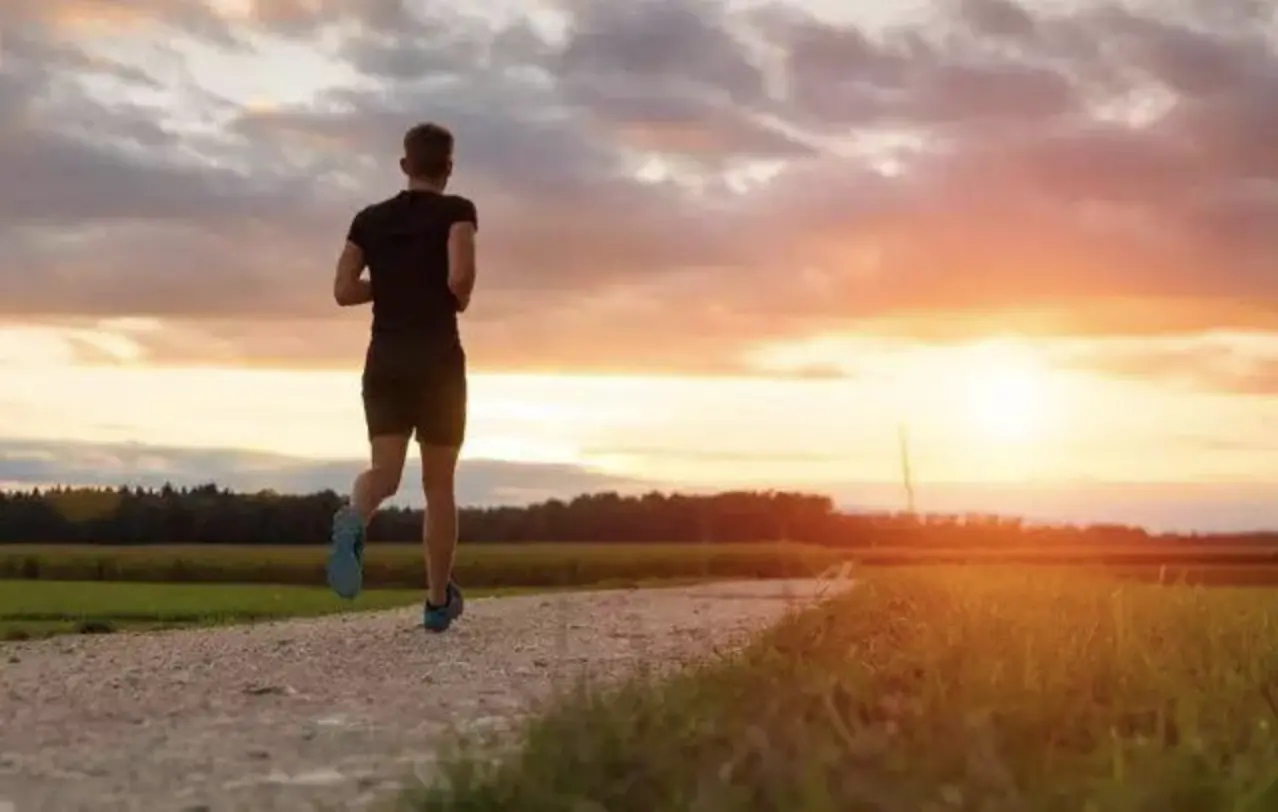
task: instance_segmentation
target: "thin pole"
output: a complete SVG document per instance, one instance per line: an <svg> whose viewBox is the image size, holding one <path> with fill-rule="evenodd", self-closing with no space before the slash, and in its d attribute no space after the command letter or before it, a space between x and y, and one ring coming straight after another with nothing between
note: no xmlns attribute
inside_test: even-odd
<svg viewBox="0 0 1278 812"><path fill-rule="evenodd" d="M910 460L907 428L904 422L898 425L898 433L903 484L906 496L906 506L909 516L915 516L915 497Z"/></svg>

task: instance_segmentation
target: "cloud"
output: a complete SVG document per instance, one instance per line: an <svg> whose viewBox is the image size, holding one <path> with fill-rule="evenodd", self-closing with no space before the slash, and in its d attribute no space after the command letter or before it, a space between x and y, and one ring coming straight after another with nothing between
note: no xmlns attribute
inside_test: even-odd
<svg viewBox="0 0 1278 812"><path fill-rule="evenodd" d="M273 490L284 493L309 493L327 489L346 494L362 463L354 460L320 461L254 452L169 448L137 444L100 444L0 439L0 483L11 488L49 487L54 485L117 487L122 485L158 488L167 483L177 486L196 486L210 482L239 491ZM652 489L641 481L599 473L572 464L522 463L494 460L463 460L458 469L457 491L459 503L466 506L526 504L552 498L570 498L580 493L610 490L630 492ZM417 461L408 462L397 503L420 506L423 500L416 485L421 476Z"/></svg>
<svg viewBox="0 0 1278 812"><path fill-rule="evenodd" d="M459 134L457 187L478 200L481 222L481 286L465 330L481 366L696 370L737 367L756 346L841 331L945 339L1001 328L1064 335L1275 328L1278 162L1269 140L1278 106L1278 45L1266 32L1275 12L1263 3L1147 5L1084 2L1058 12L1005 0L963 0L876 27L828 20L793 2L745 9L712 0L562 1L535 7L420 10L416 4L255 3L248 14L191 0L175 3L18 2L0 8L0 183L13 192L0 201L0 318L158 317L172 333L145 347L156 359L193 360L209 347L242 362L349 363L362 337L364 314L332 314L327 276L345 227L357 207L395 188L394 151L403 128L422 117L447 121ZM126 32L137 48L112 51L88 33L95 26ZM284 81L280 67L301 54L313 62Z"/></svg>
<svg viewBox="0 0 1278 812"><path fill-rule="evenodd" d="M1078 369L1124 378L1144 380L1193 391L1269 397L1278 395L1278 344L1270 335L1211 333L1199 335L1149 340L1114 340L1058 343L1046 356L1059 367Z"/></svg>

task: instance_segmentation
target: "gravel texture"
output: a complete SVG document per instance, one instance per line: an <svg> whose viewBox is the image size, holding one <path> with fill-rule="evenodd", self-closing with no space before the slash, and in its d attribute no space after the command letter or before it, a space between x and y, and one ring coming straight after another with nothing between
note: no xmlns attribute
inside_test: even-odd
<svg viewBox="0 0 1278 812"><path fill-rule="evenodd" d="M840 585L819 581L770 581L663 589L470 599L465 616L442 636L421 630L419 608L232 627L137 634L65 637L37 642L0 644L0 812L99 810L262 810L366 809L394 796L402 781L429 774L435 751L452 730L503 726L582 675L607 681L645 669L666 669L732 645Z"/></svg>

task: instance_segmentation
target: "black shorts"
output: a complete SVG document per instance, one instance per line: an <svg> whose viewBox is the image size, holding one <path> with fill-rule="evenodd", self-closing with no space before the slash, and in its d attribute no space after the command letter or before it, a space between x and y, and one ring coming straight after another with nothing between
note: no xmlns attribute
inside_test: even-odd
<svg viewBox="0 0 1278 812"><path fill-rule="evenodd" d="M368 437L416 435L418 443L448 447L460 447L464 441L467 413L466 356L459 344L436 345L375 340L369 344L362 381L362 394Z"/></svg>

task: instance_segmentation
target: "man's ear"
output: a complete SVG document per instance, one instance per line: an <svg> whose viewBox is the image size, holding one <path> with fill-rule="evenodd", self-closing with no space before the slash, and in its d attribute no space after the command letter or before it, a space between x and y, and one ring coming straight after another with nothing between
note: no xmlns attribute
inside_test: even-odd
<svg viewBox="0 0 1278 812"><path fill-rule="evenodd" d="M407 158L402 156L399 161L399 165L402 171L406 176L410 174L409 171Z"/></svg>

